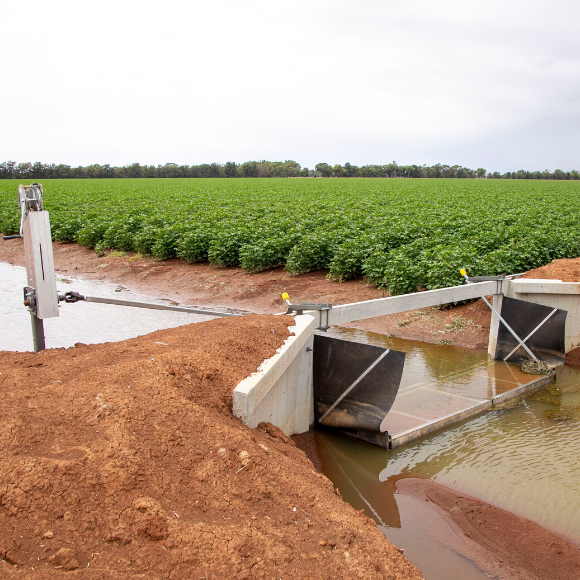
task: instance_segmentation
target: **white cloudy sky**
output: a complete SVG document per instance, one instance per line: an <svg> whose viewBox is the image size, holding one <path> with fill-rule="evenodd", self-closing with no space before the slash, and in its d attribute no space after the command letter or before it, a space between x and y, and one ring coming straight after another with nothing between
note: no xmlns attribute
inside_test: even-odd
<svg viewBox="0 0 580 580"><path fill-rule="evenodd" d="M254 0L102 0L98 2L21 0L3 6L0 51L3 65L0 99L0 160L59 162L71 164L184 163L293 159L310 168L318 162L363 164L372 163L448 163L494 170L580 168L580 2L576 0L448 0L270 1Z"/></svg>

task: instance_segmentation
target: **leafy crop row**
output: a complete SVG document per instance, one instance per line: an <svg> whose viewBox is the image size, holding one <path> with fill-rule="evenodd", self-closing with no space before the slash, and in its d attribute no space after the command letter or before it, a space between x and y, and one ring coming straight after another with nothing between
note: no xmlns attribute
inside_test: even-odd
<svg viewBox="0 0 580 580"><path fill-rule="evenodd" d="M471 275L509 274L537 267L554 259L580 256L580 183L471 180L287 180L137 179L131 180L44 180L45 206L50 212L53 238L60 242L77 242L101 253L108 249L135 251L162 259L179 258L190 263L207 261L217 266L239 265L250 273L283 265L293 274L328 268L329 276L341 282L364 275L369 282L396 294L461 284L460 269L465 267ZM19 212L16 201L17 181L0 181L0 229L5 235L18 232Z"/></svg>

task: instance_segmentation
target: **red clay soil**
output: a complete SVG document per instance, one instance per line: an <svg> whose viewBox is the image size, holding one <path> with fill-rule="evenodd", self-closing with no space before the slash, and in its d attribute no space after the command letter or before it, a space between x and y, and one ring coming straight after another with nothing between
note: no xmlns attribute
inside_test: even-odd
<svg viewBox="0 0 580 580"><path fill-rule="evenodd" d="M157 332L121 342L28 353L0 352L0 578L115 580L119 579L342 578L421 579L420 573L384 537L371 520L342 501L329 480L315 470L305 455L278 429L264 422L256 430L245 427L231 412L232 389L284 343L293 320L287 316L253 315L239 318L225 318Z"/></svg>
<svg viewBox="0 0 580 580"><path fill-rule="evenodd" d="M397 491L426 502L442 516L464 541L463 545L452 547L474 562L490 576L508 580L577 580L580 576L580 549L564 538L535 523L470 496L462 494L429 480L408 478L399 480L396 485Z"/></svg>
<svg viewBox="0 0 580 580"><path fill-rule="evenodd" d="M580 365L580 347L578 347L566 353L565 358L565 363L568 364Z"/></svg>
<svg viewBox="0 0 580 580"><path fill-rule="evenodd" d="M95 252L77 244L52 243L57 274L96 280L104 280L153 297L170 299L179 303L198 306L230 308L263 313L276 313L285 310L280 294L288 291L293 302L329 302L335 305L379 298L389 296L386 291L378 290L361 279L341 283L327 279L325 270L292 277L282 267L251 275L236 267L216 268L204 263L190 265L178 260L160 261L130 253L120 256L115 254L98 257ZM390 334L403 338L434 343L441 342L470 347L486 346L490 316L485 305L474 303L447 310L425 309L410 313L386 316L349 324L350 327ZM0 260L24 267L22 240L0 241Z"/></svg>
<svg viewBox="0 0 580 580"><path fill-rule="evenodd" d="M379 298L388 296L388 292L376 289L361 279L340 283L326 278L326 270L295 276L288 274L282 267L255 274L248 274L238 267L216 268L207 263L187 264L179 260L160 261L130 253L122 255L114 252L99 258L94 251L77 244L65 244L53 243L55 266L58 274L95 280L104 280L122 285L132 290L159 298L167 298L183 304L239 309L251 312L274 313L283 311L281 292L288 292L293 302L329 302L335 305ZM384 316L348 324L349 327L387 334L405 339L475 348L485 348L487 344L491 314L488 307L480 300L448 309L427 308L407 313ZM525 274L526 278L556 279L567 281L580 281L580 258L558 260ZM0 260L17 265L25 265L22 240L0 241Z"/></svg>
<svg viewBox="0 0 580 580"><path fill-rule="evenodd" d="M431 343L448 344L465 347L476 348L487 348L491 316L491 312L488 306L480 300L450 308L425 308L408 312L378 317L346 324L343 326L385 334L394 337Z"/></svg>
<svg viewBox="0 0 580 580"><path fill-rule="evenodd" d="M576 258L574 259L561 259L552 261L551 263L526 273L522 278L548 279L559 280L566 282L580 282L580 258Z"/></svg>

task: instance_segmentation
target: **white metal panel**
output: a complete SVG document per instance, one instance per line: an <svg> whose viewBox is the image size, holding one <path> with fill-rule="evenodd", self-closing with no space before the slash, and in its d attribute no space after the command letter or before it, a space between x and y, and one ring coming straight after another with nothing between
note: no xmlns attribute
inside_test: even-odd
<svg viewBox="0 0 580 580"><path fill-rule="evenodd" d="M23 226L24 245L28 285L36 290L37 307L36 316L41 319L59 316L58 303L49 217L49 213L45 211L29 211Z"/></svg>

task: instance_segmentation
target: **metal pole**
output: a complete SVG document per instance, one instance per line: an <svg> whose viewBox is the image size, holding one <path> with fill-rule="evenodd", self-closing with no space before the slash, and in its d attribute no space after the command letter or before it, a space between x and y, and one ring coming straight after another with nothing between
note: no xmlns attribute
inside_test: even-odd
<svg viewBox="0 0 580 580"><path fill-rule="evenodd" d="M44 333L43 320L39 318L31 311L31 320L33 340L33 349L35 353L39 352L45 349L45 340Z"/></svg>
<svg viewBox="0 0 580 580"><path fill-rule="evenodd" d="M89 296L85 296L80 299L89 302L124 306L150 309L176 311L177 312L184 312L192 314L198 314L219 317L224 317L239 316L238 314L210 311L184 307L141 302L126 300L108 298L104 298Z"/></svg>

